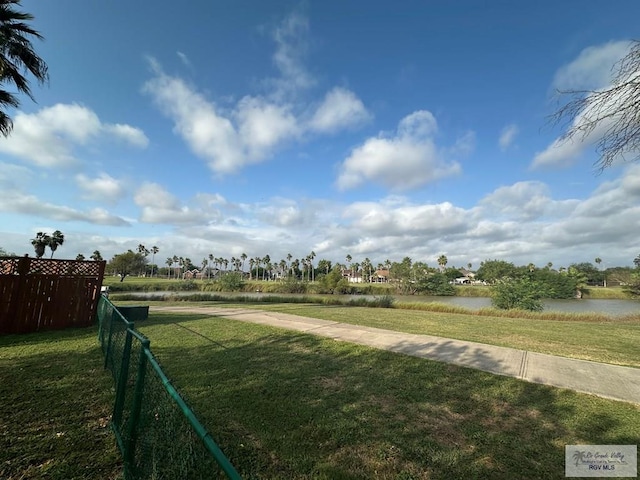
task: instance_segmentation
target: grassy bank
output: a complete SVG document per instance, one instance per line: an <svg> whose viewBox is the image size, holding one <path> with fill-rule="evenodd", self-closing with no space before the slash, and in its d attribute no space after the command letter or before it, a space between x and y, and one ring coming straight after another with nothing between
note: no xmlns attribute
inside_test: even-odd
<svg viewBox="0 0 640 480"><path fill-rule="evenodd" d="M640 409L631 405L393 353L263 326L195 315L152 315L149 322L139 323L164 368L237 468L245 478L335 479L376 478L420 479L483 478L500 479L564 478L564 444L637 444L640 439Z"/></svg>
<svg viewBox="0 0 640 480"><path fill-rule="evenodd" d="M453 313L427 312L415 310L376 309L374 313L368 308L328 307L313 305L267 305L259 306L265 310L275 310L298 315L411 333L432 335L495 345L574 358L629 366L640 367L638 348L640 341L640 319L634 318L584 321L571 319L559 320L549 320L541 318L514 318Z"/></svg>
<svg viewBox="0 0 640 480"><path fill-rule="evenodd" d="M59 480L78 479L120 479L120 455L116 448L114 436L108 427L113 403L112 378L102 367L103 359L98 347L95 327L37 334L0 336L0 452L0 478L8 480L37 479Z"/></svg>

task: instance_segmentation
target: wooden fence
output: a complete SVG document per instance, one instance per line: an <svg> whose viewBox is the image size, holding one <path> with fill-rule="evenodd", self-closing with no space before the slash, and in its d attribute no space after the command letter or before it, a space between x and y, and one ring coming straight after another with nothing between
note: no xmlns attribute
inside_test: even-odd
<svg viewBox="0 0 640 480"><path fill-rule="evenodd" d="M26 333L44 330L89 326L95 322L97 308L106 262L47 259L39 259L26 257L0 257L0 334Z"/></svg>

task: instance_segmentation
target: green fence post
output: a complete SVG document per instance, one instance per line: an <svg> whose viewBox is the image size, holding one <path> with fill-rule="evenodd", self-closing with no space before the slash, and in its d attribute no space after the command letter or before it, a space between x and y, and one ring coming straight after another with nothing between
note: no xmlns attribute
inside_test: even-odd
<svg viewBox="0 0 640 480"><path fill-rule="evenodd" d="M132 323L128 329L127 327L125 342L122 357L122 361L120 373L119 373L113 417L113 423L118 429L120 424L123 410L126 391L126 387L128 380L128 373L129 367L132 338L131 330L134 328Z"/></svg>
<svg viewBox="0 0 640 480"><path fill-rule="evenodd" d="M129 424L127 442L125 449L124 461L125 467L130 471L134 471L134 454L136 446L138 425L139 424L146 373L147 357L150 353L149 348L151 342L147 339L141 340L141 347L135 386L133 404Z"/></svg>
<svg viewBox="0 0 640 480"><path fill-rule="evenodd" d="M105 355L104 368L107 369L108 367L108 363L111 351L112 340L113 326L115 319L115 312L116 314L115 308L112 308L111 313L109 317L109 331L106 350ZM113 375L116 372L112 372Z"/></svg>

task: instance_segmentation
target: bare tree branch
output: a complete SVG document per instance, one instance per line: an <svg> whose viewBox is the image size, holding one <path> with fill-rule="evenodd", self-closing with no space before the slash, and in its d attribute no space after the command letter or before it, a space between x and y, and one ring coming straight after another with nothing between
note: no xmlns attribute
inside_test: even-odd
<svg viewBox="0 0 640 480"><path fill-rule="evenodd" d="M611 166L615 160L632 161L640 160L640 41L635 40L631 42L629 53L613 66L611 85L600 90L579 90L557 91L561 95L570 97L569 101L560 107L550 118L550 122L556 125L561 124L564 131L559 141L568 141L577 138L582 142L594 136L595 149L599 156L594 165L601 171Z"/></svg>

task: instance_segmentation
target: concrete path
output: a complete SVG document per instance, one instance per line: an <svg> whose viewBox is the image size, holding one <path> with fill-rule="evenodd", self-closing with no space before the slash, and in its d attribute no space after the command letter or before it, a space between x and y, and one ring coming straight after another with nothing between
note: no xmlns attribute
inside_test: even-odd
<svg viewBox="0 0 640 480"><path fill-rule="evenodd" d="M233 309L210 307L154 307L151 311L194 313L209 315L292 330L391 351L404 354L448 363L521 379L531 382L570 389L607 398L640 404L640 369L567 358L503 347L426 335L411 334L274 312L246 309Z"/></svg>

